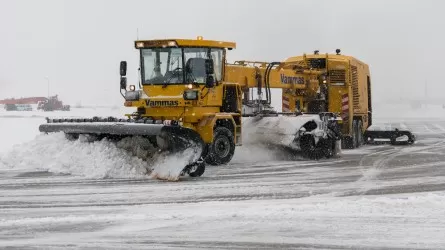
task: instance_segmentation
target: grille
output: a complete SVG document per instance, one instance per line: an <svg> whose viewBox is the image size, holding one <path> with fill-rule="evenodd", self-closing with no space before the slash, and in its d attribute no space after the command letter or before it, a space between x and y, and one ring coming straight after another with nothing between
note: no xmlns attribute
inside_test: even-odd
<svg viewBox="0 0 445 250"><path fill-rule="evenodd" d="M308 63L309 67L318 69L322 69L326 68L326 59L324 58L311 58L313 59L308 59Z"/></svg>
<svg viewBox="0 0 445 250"><path fill-rule="evenodd" d="M359 95L358 80L358 76L357 67L355 66L351 66L352 76L352 83L353 99L353 103L354 109L360 109Z"/></svg>
<svg viewBox="0 0 445 250"><path fill-rule="evenodd" d="M345 85L346 78L345 75L345 70L330 70L329 72L330 82L331 84L336 85Z"/></svg>

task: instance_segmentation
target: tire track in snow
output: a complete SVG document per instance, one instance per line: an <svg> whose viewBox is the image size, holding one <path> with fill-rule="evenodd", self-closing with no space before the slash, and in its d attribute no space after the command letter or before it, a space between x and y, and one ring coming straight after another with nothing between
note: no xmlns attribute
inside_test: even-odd
<svg viewBox="0 0 445 250"><path fill-rule="evenodd" d="M417 153L427 150L440 150L445 149L445 140L441 140L429 146L418 147L414 144L413 146L405 147L394 146L388 149L363 156L359 163L359 166L362 170L362 177L357 180L358 185L362 187L358 193L361 194L365 194L370 190L378 187L377 181L379 180L379 176L390 166L390 162L399 157L404 157L409 158L410 154ZM425 123L425 128L429 131L431 131L426 124ZM370 160L370 164L366 164L364 163ZM440 133L441 137L445 137L445 136Z"/></svg>

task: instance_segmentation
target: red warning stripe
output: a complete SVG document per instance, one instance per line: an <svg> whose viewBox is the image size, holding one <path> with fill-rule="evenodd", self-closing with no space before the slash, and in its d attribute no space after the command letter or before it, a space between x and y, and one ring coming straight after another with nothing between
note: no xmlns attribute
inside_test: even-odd
<svg viewBox="0 0 445 250"><path fill-rule="evenodd" d="M283 95L282 100L282 112L289 112L290 110L289 102L289 98L288 97Z"/></svg>

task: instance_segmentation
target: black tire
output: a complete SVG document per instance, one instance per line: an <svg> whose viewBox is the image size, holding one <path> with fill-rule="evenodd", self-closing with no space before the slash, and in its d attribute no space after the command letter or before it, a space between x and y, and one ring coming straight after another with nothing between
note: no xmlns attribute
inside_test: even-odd
<svg viewBox="0 0 445 250"><path fill-rule="evenodd" d="M206 151L204 156L205 162L211 165L220 165L229 163L233 157L235 149L234 137L232 132L228 128L224 127L216 127L214 130L213 142L207 146Z"/></svg>
<svg viewBox="0 0 445 250"><path fill-rule="evenodd" d="M358 133L357 120L353 120L352 133L352 148L354 149L358 147Z"/></svg>
<svg viewBox="0 0 445 250"><path fill-rule="evenodd" d="M364 144L364 139L363 128L363 124L361 120L358 120L357 125L357 146L360 147Z"/></svg>
<svg viewBox="0 0 445 250"><path fill-rule="evenodd" d="M396 145L397 141L397 136L392 136L390 139L390 144L392 145Z"/></svg>
<svg viewBox="0 0 445 250"><path fill-rule="evenodd" d="M413 143L415 142L414 135L410 136L408 136L408 141L407 141L409 145L415 144Z"/></svg>
<svg viewBox="0 0 445 250"><path fill-rule="evenodd" d="M65 138L70 141L74 141L78 139L79 139L79 134L71 133L65 133Z"/></svg>
<svg viewBox="0 0 445 250"><path fill-rule="evenodd" d="M366 137L364 140L364 144L373 144L374 143L374 139L370 137Z"/></svg>
<svg viewBox="0 0 445 250"><path fill-rule="evenodd" d="M342 149L352 149L353 147L353 140L352 136L343 136L342 139Z"/></svg>
<svg viewBox="0 0 445 250"><path fill-rule="evenodd" d="M196 167L196 170L192 172L189 172L189 176L192 177L199 177L203 175L205 171L205 164L203 161L202 163L198 163Z"/></svg>

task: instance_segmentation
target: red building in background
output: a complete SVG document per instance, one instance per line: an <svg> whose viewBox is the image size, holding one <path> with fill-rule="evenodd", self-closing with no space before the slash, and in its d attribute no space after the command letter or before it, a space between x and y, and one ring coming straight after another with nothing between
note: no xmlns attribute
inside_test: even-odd
<svg viewBox="0 0 445 250"><path fill-rule="evenodd" d="M49 98L45 97L25 97L27 98L23 98L15 99L16 98L6 99L0 100L0 104L36 104L39 102L43 102L47 100Z"/></svg>
<svg viewBox="0 0 445 250"><path fill-rule="evenodd" d="M14 99L16 98L6 99L0 100L0 104L6 105L8 110L15 110L14 106L17 105L25 104L26 105L37 104L37 110L52 111L56 110L69 111L70 109L70 105L64 105L62 101L59 100L57 95L53 96L48 97L50 98L44 97L30 97L22 98Z"/></svg>

